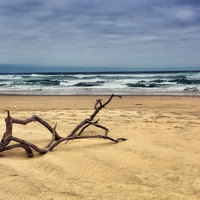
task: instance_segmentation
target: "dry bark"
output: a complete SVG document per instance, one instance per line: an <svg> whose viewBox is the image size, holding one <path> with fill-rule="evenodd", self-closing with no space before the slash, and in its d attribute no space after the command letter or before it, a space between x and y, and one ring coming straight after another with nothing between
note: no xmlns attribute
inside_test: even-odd
<svg viewBox="0 0 200 200"><path fill-rule="evenodd" d="M19 147L24 148L29 157L33 157L34 156L32 150L33 149L38 152L42 154L44 154L48 152L48 151L52 151L57 145L64 141L68 142L68 141L76 139L100 138L107 139L117 143L121 140L123 141L127 140L125 138L121 138L115 139L112 138L107 135L109 131L106 127L103 126L98 124L99 120L93 121L96 116L100 111L103 108L111 101L114 96L122 98L121 96L117 95L111 95L107 102L106 101L103 105L101 99L96 100L96 102L94 106L94 111L92 115L88 118L84 119L81 123L77 125L67 137L62 137L57 133L56 128L57 124L53 127L50 125L45 121L36 115L32 115L32 116L26 119L22 120L11 117L9 110L7 113L7 118L5 119L6 125L6 131L4 134L0 143L0 152L1 152L15 148ZM52 134L52 138L48 145L44 148L40 148L35 145L34 144L24 140L14 137L12 131L13 123L15 123L25 125L33 121L37 121L38 122L48 129ZM106 134L102 135L87 135L83 136L81 135L84 130L91 125L104 130ZM13 145L8 145L12 141L18 142L17 143Z"/></svg>

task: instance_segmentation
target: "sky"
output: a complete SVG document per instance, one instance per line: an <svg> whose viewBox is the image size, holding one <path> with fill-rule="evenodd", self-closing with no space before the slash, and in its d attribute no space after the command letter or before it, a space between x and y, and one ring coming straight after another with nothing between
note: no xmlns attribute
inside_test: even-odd
<svg viewBox="0 0 200 200"><path fill-rule="evenodd" d="M120 71L124 70L128 71L181 70L200 70L200 0L82 0L0 0L0 73L8 72L51 71L116 71Z"/></svg>

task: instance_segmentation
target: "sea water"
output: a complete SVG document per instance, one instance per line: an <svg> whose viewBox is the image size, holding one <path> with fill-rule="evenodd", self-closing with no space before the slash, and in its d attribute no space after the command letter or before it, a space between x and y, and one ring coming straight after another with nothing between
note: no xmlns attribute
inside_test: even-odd
<svg viewBox="0 0 200 200"><path fill-rule="evenodd" d="M0 74L0 94L11 94L34 95L108 95L112 94L127 95L200 95L200 71L169 72L116 72L76 73L41 73L19 74Z"/></svg>

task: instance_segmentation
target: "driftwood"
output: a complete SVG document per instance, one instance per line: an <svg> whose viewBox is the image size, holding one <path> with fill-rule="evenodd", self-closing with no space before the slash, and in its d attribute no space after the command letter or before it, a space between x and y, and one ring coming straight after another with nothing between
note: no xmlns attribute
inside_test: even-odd
<svg viewBox="0 0 200 200"><path fill-rule="evenodd" d="M111 101L114 96L122 98L121 96L117 95L111 95L107 102L106 101L103 105L101 99L96 100L96 102L94 106L94 111L92 115L84 120L74 128L74 130L66 137L62 137L57 133L56 128L57 124L53 127L50 125L45 121L36 115L32 115L32 116L24 120L17 119L12 117L11 116L9 111L7 111L7 118L5 119L6 125L6 130L0 143L0 152L2 152L6 150L8 150L19 147L24 148L29 157L34 157L32 149L42 154L44 154L48 152L48 151L52 151L57 145L64 141L68 142L68 141L76 139L98 138L101 138L110 140L116 143L121 140L123 141L127 140L125 138L121 138L115 139L112 138L107 135L109 131L106 127L103 126L98 124L99 120L93 121L96 116L102 108L103 108ZM36 121L40 123L48 129L52 134L52 138L48 145L44 148L40 148L35 145L34 144L24 140L18 138L13 136L12 134L12 130L13 124L14 123L25 125L31 122ZM83 136L81 135L84 130L91 125L104 130L106 134L102 135L87 135ZM12 141L16 141L16 144L10 145L8 144Z"/></svg>

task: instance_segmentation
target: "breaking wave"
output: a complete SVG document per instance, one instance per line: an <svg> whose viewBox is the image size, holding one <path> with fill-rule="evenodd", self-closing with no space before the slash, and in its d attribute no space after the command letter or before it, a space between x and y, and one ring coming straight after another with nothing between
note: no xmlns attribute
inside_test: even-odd
<svg viewBox="0 0 200 200"><path fill-rule="evenodd" d="M40 94L38 95L46 94L60 95L77 94L109 94L114 93L131 95L138 94L177 94L188 95L192 94L199 95L200 87L200 72L145 72L140 73L128 72L112 72L108 73L67 73L25 74L0 74L0 94Z"/></svg>

